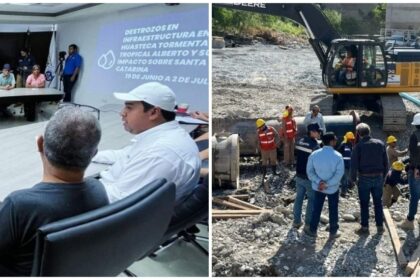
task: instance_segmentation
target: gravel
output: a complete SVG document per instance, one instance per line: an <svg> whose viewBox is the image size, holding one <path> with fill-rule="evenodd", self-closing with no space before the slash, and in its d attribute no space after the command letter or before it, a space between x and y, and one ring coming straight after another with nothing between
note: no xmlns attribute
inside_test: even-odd
<svg viewBox="0 0 420 280"><path fill-rule="evenodd" d="M323 216L324 223L320 223L317 238L308 237L301 229L293 229L293 199L295 195L294 171L280 166L280 176L268 175L270 194L266 194L261 186L262 178L257 157L241 158L240 169L240 186L238 190L226 189L213 189L213 195L239 193L249 193L251 198L249 202L267 209L273 209L273 213L265 213L257 217L213 221L213 276L361 276L392 277L405 275L396 260L388 230L382 235L376 234L372 201L370 209L370 235L360 237L353 232L359 227L360 217L357 191L355 188L347 199L340 198L339 207L339 222L341 237L335 240L330 240L328 230L328 204L324 203ZM257 44L249 46L213 50L213 118L276 118L287 103L293 104L297 115L303 115L309 108L310 96L323 90L318 60L310 47L298 44L285 49L272 45ZM417 247L418 229L419 224L415 223L416 231L407 233L398 228L404 254L409 257ZM388 136L381 129L380 117L367 111L359 111L362 120L371 125L373 137L384 139ZM412 116L418 111L418 107L405 100L406 105L408 130L393 135L398 138L398 145L402 148L407 146L410 133ZM395 222L403 220L408 210L408 198L402 197L389 210ZM303 206L303 214L306 206L306 199ZM420 93L415 93L414 96L420 97Z"/></svg>

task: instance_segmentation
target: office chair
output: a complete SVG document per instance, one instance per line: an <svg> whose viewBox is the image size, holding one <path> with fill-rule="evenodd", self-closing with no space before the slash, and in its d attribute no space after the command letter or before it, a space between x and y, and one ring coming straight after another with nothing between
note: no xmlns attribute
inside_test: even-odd
<svg viewBox="0 0 420 280"><path fill-rule="evenodd" d="M158 253L166 249L180 239L190 243L200 250L200 251L208 256L209 252L196 241L197 237L198 229L195 225L199 223L207 223L209 208L208 175L201 184L198 185L183 203L175 207L174 214L168 227L162 239L162 244L152 253L148 255L151 257L156 257Z"/></svg>
<svg viewBox="0 0 420 280"><path fill-rule="evenodd" d="M45 225L38 229L36 240L36 244L32 276L117 276L125 270L142 255L157 246L169 224L173 211L175 196L175 184L167 183L165 179L158 179L122 200L89 212ZM126 270L127 275L131 276L135 275Z"/></svg>

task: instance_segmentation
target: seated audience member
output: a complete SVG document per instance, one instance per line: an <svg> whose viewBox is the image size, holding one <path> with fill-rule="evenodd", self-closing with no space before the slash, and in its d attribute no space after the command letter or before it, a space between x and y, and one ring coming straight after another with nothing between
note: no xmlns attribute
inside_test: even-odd
<svg viewBox="0 0 420 280"><path fill-rule="evenodd" d="M200 171L200 176L203 178L208 175L209 169L208 169L209 147L208 149L209 143L209 135L208 128L206 132L204 132L194 139L198 146L200 151L199 154L202 161L202 167ZM209 122L209 118L208 114L203 112L196 111L191 113L191 117L204 121ZM203 131L202 127L200 130Z"/></svg>
<svg viewBox="0 0 420 280"><path fill-rule="evenodd" d="M43 165L43 174L42 181L31 188L12 192L0 205L0 276L30 276L33 263L37 229L46 224L83 213L108 204L108 199L103 185L95 179L84 180L84 172L97 150L97 146L100 140L101 132L99 124L94 116L77 108L71 107L66 107L57 111L48 123L43 136L39 136L36 141Z"/></svg>
<svg viewBox="0 0 420 280"><path fill-rule="evenodd" d="M15 78L13 73L10 73L10 68L11 70L10 64L4 64L2 71L2 73L0 76L0 89L9 90L14 88L16 84Z"/></svg>
<svg viewBox="0 0 420 280"><path fill-rule="evenodd" d="M100 180L104 185L111 202L124 198L157 178L164 178L176 184L176 204L182 202L192 191L198 182L200 173L200 160L197 146L189 135L178 123L175 119L175 95L169 87L156 82L150 82L141 85L127 93L114 93L116 98L125 101L125 106L121 113L124 127L127 131L135 135L132 144L120 150L99 152L92 161L111 164L110 168L100 173Z"/></svg>
<svg viewBox="0 0 420 280"><path fill-rule="evenodd" d="M34 65L32 68L32 74L28 76L27 80L26 81L26 88L44 88L45 86L45 78L44 74L40 73L40 66L38 65Z"/></svg>

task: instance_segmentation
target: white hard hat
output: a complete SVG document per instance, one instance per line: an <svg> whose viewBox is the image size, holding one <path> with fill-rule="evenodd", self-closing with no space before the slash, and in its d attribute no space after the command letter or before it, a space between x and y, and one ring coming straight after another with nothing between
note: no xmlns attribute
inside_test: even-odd
<svg viewBox="0 0 420 280"><path fill-rule="evenodd" d="M413 119L413 122L410 124L415 125L420 125L420 113L419 113L415 114L415 115Z"/></svg>
<svg viewBox="0 0 420 280"><path fill-rule="evenodd" d="M169 111L174 111L176 103L175 99L175 95L171 89L167 86L157 82L149 82L139 86L127 93L114 93L114 96L118 99L126 101L144 101L154 106L159 107L164 110Z"/></svg>

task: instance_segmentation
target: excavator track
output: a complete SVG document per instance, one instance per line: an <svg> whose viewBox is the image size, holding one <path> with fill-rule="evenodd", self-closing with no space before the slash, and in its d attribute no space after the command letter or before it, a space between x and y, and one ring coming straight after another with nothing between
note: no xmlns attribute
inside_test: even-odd
<svg viewBox="0 0 420 280"><path fill-rule="evenodd" d="M406 130L406 108L404 103L402 99L399 95L381 95L380 99L381 103L383 120L383 131L391 131L393 132L398 131L402 131Z"/></svg>

